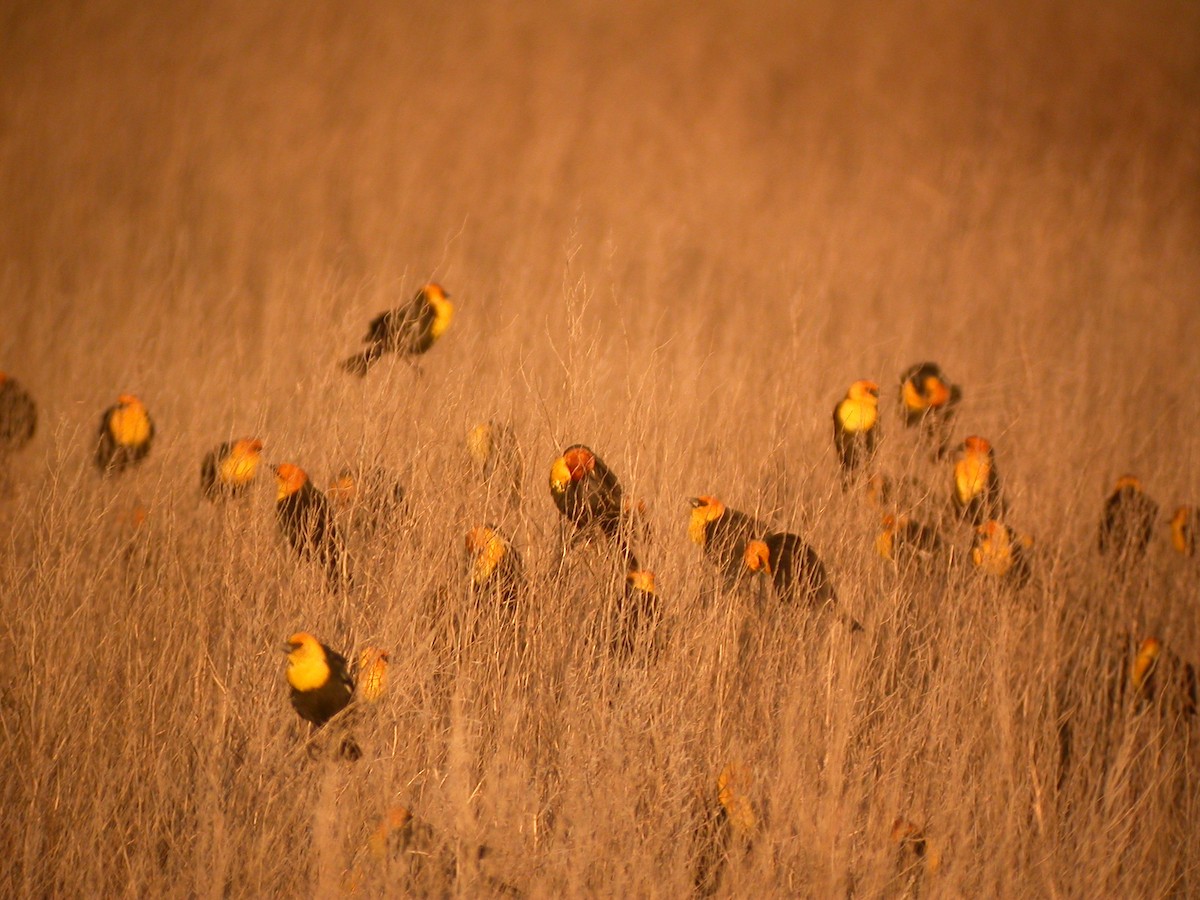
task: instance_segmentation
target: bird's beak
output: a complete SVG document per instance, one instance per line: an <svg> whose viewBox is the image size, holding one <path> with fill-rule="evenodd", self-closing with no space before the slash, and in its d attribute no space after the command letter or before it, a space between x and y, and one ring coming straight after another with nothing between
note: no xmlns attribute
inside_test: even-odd
<svg viewBox="0 0 1200 900"><path fill-rule="evenodd" d="M295 650L298 646L296 643L286 642L281 645L280 649L285 653L289 654Z"/></svg>

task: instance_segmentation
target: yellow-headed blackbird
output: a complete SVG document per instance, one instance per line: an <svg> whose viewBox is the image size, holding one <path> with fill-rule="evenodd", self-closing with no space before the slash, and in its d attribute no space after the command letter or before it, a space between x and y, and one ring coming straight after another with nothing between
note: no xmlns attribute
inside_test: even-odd
<svg viewBox="0 0 1200 900"><path fill-rule="evenodd" d="M96 464L104 473L119 472L144 459L149 452L155 432L154 426L145 406L137 397L131 394L121 394L116 404L105 410L101 420L95 457Z"/></svg>
<svg viewBox="0 0 1200 900"><path fill-rule="evenodd" d="M628 568L638 568L637 563L622 529L624 507L622 488L616 476L590 448L577 444L569 447L553 462L550 475L550 488L553 501L560 512L581 533L594 526L613 541L626 560Z"/></svg>
<svg viewBox="0 0 1200 900"><path fill-rule="evenodd" d="M361 377L366 375L370 367L386 353L396 353L407 359L427 352L450 326L454 311L448 295L439 284L431 283L421 288L407 305L380 314L373 320L363 341L368 345L367 349L344 360L342 366L346 371Z"/></svg>
<svg viewBox="0 0 1200 900"><path fill-rule="evenodd" d="M730 856L742 856L751 848L758 825L758 817L751 800L752 776L746 767L737 763L729 763L722 769L717 778L717 800L714 813L706 815L699 837L701 842L695 877L695 886L701 896L711 896L719 890ZM706 805L712 801L704 796Z"/></svg>
<svg viewBox="0 0 1200 900"><path fill-rule="evenodd" d="M642 569L635 569L627 572L620 602L617 611L617 622L614 628L612 646L617 657L629 657L634 651L642 634L653 631L660 618L660 605L656 590L654 572ZM656 649L651 641L651 653Z"/></svg>
<svg viewBox="0 0 1200 900"><path fill-rule="evenodd" d="M940 456L945 453L948 445L950 424L961 398L961 389L947 380L937 364L932 362L924 362L913 365L902 374L899 391L905 425L911 427L923 425L926 437L933 445L936 455Z"/></svg>
<svg viewBox="0 0 1200 900"><path fill-rule="evenodd" d="M290 637L284 647L288 655L286 676L291 689L291 703L301 717L319 727L324 725L351 702L355 686L344 657L305 632L297 632Z"/></svg>
<svg viewBox="0 0 1200 900"><path fill-rule="evenodd" d="M837 597L823 564L815 550L796 534L785 532L776 532L748 542L744 554L745 567L752 573L764 572L770 576L777 598L783 603L792 603L798 599L815 606L836 603Z"/></svg>
<svg viewBox="0 0 1200 900"><path fill-rule="evenodd" d="M1003 500L1001 486L992 446L986 439L978 436L970 436L965 439L954 467L953 504L958 517L978 526L988 519L1002 518L1006 508Z"/></svg>
<svg viewBox="0 0 1200 900"><path fill-rule="evenodd" d="M468 556L469 572L472 589L476 597L493 597L501 608L510 611L515 609L525 584L525 576L523 564L519 554L509 541L493 528L484 526L476 526L467 533L465 543Z"/></svg>
<svg viewBox="0 0 1200 900"><path fill-rule="evenodd" d="M1129 668L1129 687L1145 702L1154 703L1161 694L1172 710L1190 717L1195 716L1197 708L1197 683L1195 667L1191 663L1186 663L1154 637L1148 637L1141 642Z"/></svg>
<svg viewBox="0 0 1200 900"><path fill-rule="evenodd" d="M851 385L846 395L835 407L833 413L833 432L835 445L843 471L843 482L857 471L874 453L878 436L878 385L873 381L859 380Z"/></svg>
<svg viewBox="0 0 1200 900"><path fill-rule="evenodd" d="M291 546L303 558L315 557L325 570L330 586L341 587L349 580L343 569L344 546L326 498L311 482L304 470L297 466L285 463L274 467L277 487L276 516L281 530Z"/></svg>
<svg viewBox="0 0 1200 900"><path fill-rule="evenodd" d="M925 870L932 874L939 868L940 860L938 853L932 848L923 830L910 820L899 816L893 823L890 835L891 841L897 848L900 856L899 861L901 868L906 868L911 864L908 855L924 862Z"/></svg>
<svg viewBox="0 0 1200 900"><path fill-rule="evenodd" d="M392 473L379 466L347 468L329 485L326 495L335 511L343 516L342 522L350 527L353 532L364 537L371 537L381 526L401 520L407 512L407 501L405 488Z"/></svg>
<svg viewBox="0 0 1200 900"><path fill-rule="evenodd" d="M0 371L0 455L19 450L29 443L35 434L37 422L37 409L33 398L19 382Z"/></svg>
<svg viewBox="0 0 1200 900"><path fill-rule="evenodd" d="M750 541L764 538L770 531L766 524L745 513L727 507L717 498L710 496L701 496L690 499L691 509L688 533L691 540L703 549L705 557L721 571L727 587L732 587L744 572L746 548Z"/></svg>
<svg viewBox="0 0 1200 900"><path fill-rule="evenodd" d="M507 502L514 509L519 507L521 487L523 476L523 463L513 430L506 424L489 421L475 426L468 431L466 438L466 447L478 474L484 481L500 491L507 491Z"/></svg>
<svg viewBox="0 0 1200 900"><path fill-rule="evenodd" d="M378 701L386 694L390 656L386 651L376 647L368 647L361 650L355 677L357 694L364 701L373 703Z"/></svg>
<svg viewBox="0 0 1200 900"><path fill-rule="evenodd" d="M1020 536L1008 526L992 518L977 528L971 553L973 563L981 571L989 575L1007 578L1015 587L1023 587L1029 580L1031 572L1027 551L1033 543L1028 537Z"/></svg>
<svg viewBox="0 0 1200 900"><path fill-rule="evenodd" d="M1180 554L1187 557L1195 556L1197 534L1200 529L1200 514L1195 507L1181 506L1175 510L1171 522L1171 542L1174 549Z"/></svg>
<svg viewBox="0 0 1200 900"><path fill-rule="evenodd" d="M876 547L882 558L899 563L914 559L927 560L940 555L944 550L944 544L936 529L918 522L903 514L897 515L888 514L883 516L882 523L883 527L876 540Z"/></svg>
<svg viewBox="0 0 1200 900"><path fill-rule="evenodd" d="M231 442L225 442L205 456L201 468L201 488L203 496L212 501L241 496L257 475L263 444L261 440L244 438Z"/></svg>
<svg viewBox="0 0 1200 900"><path fill-rule="evenodd" d="M1143 557L1150 543L1159 514L1159 505L1145 493L1138 478L1132 475L1125 475L1118 479L1113 492L1106 500L1098 536L1098 549L1101 554L1129 562L1135 562Z"/></svg>

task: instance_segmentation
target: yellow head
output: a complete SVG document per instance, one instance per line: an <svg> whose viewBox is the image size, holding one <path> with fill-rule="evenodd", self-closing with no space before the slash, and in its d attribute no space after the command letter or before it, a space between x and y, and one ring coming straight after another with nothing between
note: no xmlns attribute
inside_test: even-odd
<svg viewBox="0 0 1200 900"><path fill-rule="evenodd" d="M344 509L352 505L357 499L359 487L353 472L347 471L337 477L330 485L326 492L326 496L340 508Z"/></svg>
<svg viewBox="0 0 1200 900"><path fill-rule="evenodd" d="M1172 545L1177 552L1186 556L1192 556L1195 551L1195 536L1193 532L1193 524L1194 510L1187 506L1180 506L1175 511L1171 521L1171 537Z"/></svg>
<svg viewBox="0 0 1200 900"><path fill-rule="evenodd" d="M292 634L283 648L287 653L287 680L292 687L299 691L308 691L320 688L328 682L330 675L330 670L324 650L319 641L309 633L300 632Z"/></svg>
<svg viewBox="0 0 1200 900"><path fill-rule="evenodd" d="M853 383L848 390L847 397L852 400L875 404L878 400L879 387L877 383L869 380L860 380Z"/></svg>
<svg viewBox="0 0 1200 900"><path fill-rule="evenodd" d="M963 443L963 448L964 454L970 457L990 456L992 453L992 448L988 440L982 437L973 435L966 438Z"/></svg>
<svg viewBox="0 0 1200 900"><path fill-rule="evenodd" d="M1135 690L1141 690L1153 668L1161 652L1161 642L1153 637L1147 637L1140 645L1130 669L1130 682Z"/></svg>
<svg viewBox="0 0 1200 900"><path fill-rule="evenodd" d="M752 572L766 571L769 575L771 571L769 546L763 541L755 539L748 542L743 555L744 564Z"/></svg>
<svg viewBox="0 0 1200 900"><path fill-rule="evenodd" d="M1004 575L1010 570L1014 562L1011 537L1007 528L1001 523L993 519L982 524L976 529L977 538L972 551L972 560L976 567L990 575Z"/></svg>
<svg viewBox="0 0 1200 900"><path fill-rule="evenodd" d="M472 459L480 466L484 466L493 454L495 445L493 428L491 423L483 423L475 426L469 430L466 436L466 447Z"/></svg>
<svg viewBox="0 0 1200 900"><path fill-rule="evenodd" d="M1139 478L1131 474L1126 474L1118 478L1115 484L1114 491L1120 491L1127 488L1139 493L1144 490Z"/></svg>
<svg viewBox="0 0 1200 900"><path fill-rule="evenodd" d="M895 532L897 525L896 517L890 514L883 515L882 522L883 529L877 537L876 542L876 547L881 557L891 561L895 561Z"/></svg>
<svg viewBox="0 0 1200 900"><path fill-rule="evenodd" d="M257 472L263 447L263 441L255 439L238 439L232 446L229 453L220 463L220 480L227 484L242 485L252 481Z"/></svg>
<svg viewBox="0 0 1200 900"><path fill-rule="evenodd" d="M627 573L626 578L628 586L643 593L653 595L656 593L655 586L655 576L653 572L646 570L634 570Z"/></svg>
<svg viewBox="0 0 1200 900"><path fill-rule="evenodd" d="M120 445L130 447L140 446L150 439L152 432L152 425L145 406L137 397L131 394L121 394L108 420L108 428L114 440Z"/></svg>
<svg viewBox="0 0 1200 900"><path fill-rule="evenodd" d="M469 531L465 539L466 548L472 559L472 583L476 586L482 586L491 578L508 551L508 543L494 529L478 525Z"/></svg>
<svg viewBox="0 0 1200 900"><path fill-rule="evenodd" d="M735 833L746 835L756 827L756 817L749 796L752 785L751 774L747 768L737 763L730 763L723 768L717 777L718 799L726 814L731 827Z"/></svg>
<svg viewBox="0 0 1200 900"><path fill-rule="evenodd" d="M706 542L706 525L722 516L726 510L724 504L715 497L704 495L690 499L692 508L688 532L690 539L699 546L704 546Z"/></svg>
<svg viewBox="0 0 1200 900"><path fill-rule="evenodd" d="M427 303L435 309L435 317L432 329L432 335L435 339L441 336L450 326L454 312L453 304L449 300L449 296L439 284L429 283L422 288L422 293Z"/></svg>
<svg viewBox="0 0 1200 900"><path fill-rule="evenodd" d="M274 467L277 486L277 501L280 501L300 491L309 480L305 471L294 464L284 463Z"/></svg>
<svg viewBox="0 0 1200 900"><path fill-rule="evenodd" d="M361 652L357 671L356 686L357 693L367 702L375 702L382 698L387 688L388 672L390 657L386 651L376 647L367 647Z"/></svg>

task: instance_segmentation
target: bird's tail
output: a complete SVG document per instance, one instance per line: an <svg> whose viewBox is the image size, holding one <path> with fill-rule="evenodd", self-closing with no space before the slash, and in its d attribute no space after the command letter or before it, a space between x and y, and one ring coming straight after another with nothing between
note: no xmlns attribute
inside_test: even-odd
<svg viewBox="0 0 1200 900"><path fill-rule="evenodd" d="M342 361L341 368L345 371L361 378L365 376L371 367L379 358L382 352L377 345L372 345L360 353L353 355Z"/></svg>

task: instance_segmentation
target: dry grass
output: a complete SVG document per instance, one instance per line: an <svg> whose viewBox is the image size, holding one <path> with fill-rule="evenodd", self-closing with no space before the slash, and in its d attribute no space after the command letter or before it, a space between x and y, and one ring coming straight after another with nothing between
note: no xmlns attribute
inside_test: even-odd
<svg viewBox="0 0 1200 900"><path fill-rule="evenodd" d="M686 896L722 765L735 758L752 770L760 830L749 853L729 866L720 890L736 895L1195 896L1200 893L1196 731L1154 711L1105 710L1107 650L1119 629L1158 634L1185 658L1200 659L1196 572L1158 547L1146 578L1118 587L1098 574L1091 546L1102 497L1117 474L1136 470L1164 507L1200 499L1199 358L1200 8L1190 3L1023 4L1005 14L962 2L700 4L491 4L445 13L439 4L143 4L9 4L0 14L0 365L35 391L43 414L37 442L13 461L0 512L0 764L8 825L0 842L0 893L7 895L330 895L342 889L376 819L397 801L417 809L461 862L456 887L431 874L422 889L486 895L499 879L531 895ZM828 416L851 380L873 376L886 386L884 465L948 489L902 434L888 388L907 364L935 357L966 391L957 431L992 437L1019 527L1038 538L1035 584L1017 597L964 573L892 573L873 554L873 520L838 491ZM244 433L263 436L269 459L301 463L323 485L348 461L376 460L402 473L411 516L355 550L363 590L345 602L284 550L265 484L248 503L213 508L198 498L198 461L213 444ZM650 509L655 538L643 553L668 601L669 644L656 665L616 665L597 643L617 582L600 548L558 557L558 521L544 484L555 451L574 440L593 445ZM810 537L867 634L852 639L801 614L766 622L739 658L744 598L722 596L685 537L686 497L710 492ZM501 643L453 644L445 636L463 604L462 533L499 514L494 487L468 484L462 435L485 418L512 421L527 465L523 508L506 523L531 572L532 653L513 664ZM283 682L282 638L301 627L346 651L372 642L392 649L394 684L387 703L357 726L367 757L351 767L308 758ZM456 296L459 318L416 375L405 364L382 365L361 384L336 371L371 317L435 276ZM159 442L137 472L102 482L89 463L100 411L122 390L140 393L158 422ZM899 815L920 824L942 860L935 874L900 873L889 831ZM359 865L354 881L365 895L402 892L397 871ZM1076 762L1060 772L1056 721L1076 703ZM150 510L141 529L127 524L135 504Z"/></svg>

